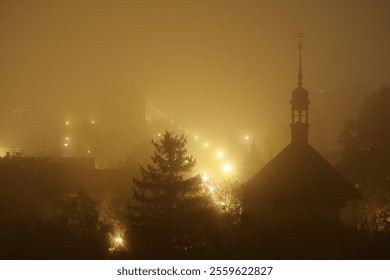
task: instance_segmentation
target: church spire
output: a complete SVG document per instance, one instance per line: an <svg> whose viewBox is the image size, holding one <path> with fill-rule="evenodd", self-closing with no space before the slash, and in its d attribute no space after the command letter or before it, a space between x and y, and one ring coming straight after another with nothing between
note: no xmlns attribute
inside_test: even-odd
<svg viewBox="0 0 390 280"><path fill-rule="evenodd" d="M301 56L302 48L302 40L303 34L300 32L298 33L299 43L298 47L299 51L299 59L298 82L298 87L292 91L292 99L290 102L291 106L292 118L291 122L292 134L292 143L297 144L308 144L308 138L309 118L308 114L310 101L308 99L308 92L303 86L302 79L303 81L302 68Z"/></svg>
<svg viewBox="0 0 390 280"><path fill-rule="evenodd" d="M302 46L302 42L303 34L300 30L298 34L299 42L298 48L299 50L299 63L298 80L298 86L301 87L302 87L303 84L302 79L303 81L302 67L301 58Z"/></svg>

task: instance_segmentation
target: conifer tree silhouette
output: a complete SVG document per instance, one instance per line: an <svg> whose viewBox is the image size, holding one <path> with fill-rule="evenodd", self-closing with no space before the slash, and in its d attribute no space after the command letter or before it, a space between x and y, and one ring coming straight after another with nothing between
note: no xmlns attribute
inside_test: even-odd
<svg viewBox="0 0 390 280"><path fill-rule="evenodd" d="M133 228L142 233L142 239L147 238L148 240L141 241L150 245L154 243L153 248L159 251L160 255L152 257L177 258L179 253L190 252L196 247L204 245L205 225L213 209L209 207L210 199L206 194L200 175L190 177L189 174L197 162L192 156L188 156L186 146L187 141L185 135L179 136L165 130L159 142L152 141L155 150L151 159L154 164L148 164L144 167L140 165L141 179L133 178L134 186L134 199L138 204L130 208L130 220ZM149 246L144 244L144 250Z"/></svg>

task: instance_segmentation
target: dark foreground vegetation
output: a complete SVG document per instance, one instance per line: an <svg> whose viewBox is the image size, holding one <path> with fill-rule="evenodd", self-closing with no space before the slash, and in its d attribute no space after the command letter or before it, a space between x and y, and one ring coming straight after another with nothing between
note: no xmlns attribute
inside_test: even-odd
<svg viewBox="0 0 390 280"><path fill-rule="evenodd" d="M354 225L346 225L339 222L321 219L280 221L277 217L263 221L242 211L239 198L239 184L232 182L221 183L216 192L210 194L201 179L197 176L184 180L179 173L160 173L161 169L145 168L141 173L143 177L135 180L135 201L112 199L108 203L106 197L100 198L89 191L73 188L69 175L60 164L48 158L30 158L19 155L11 155L0 160L0 178L1 182L0 197L0 259L7 259L390 259L390 236L388 212L382 207L365 202L361 204L359 221ZM177 193L164 191L159 184L153 184L155 178L161 181L166 175L171 181L175 174L178 176ZM182 189L191 184L193 188L188 192ZM191 164L192 159L188 158L185 162ZM127 190L131 195L131 186Z"/></svg>
<svg viewBox="0 0 390 280"><path fill-rule="evenodd" d="M390 121L390 89L386 87L369 95L362 106L357 119L347 122L339 141L344 150L339 168L359 187L364 197L357 205L354 219L348 223L314 217L310 219L282 219L271 212L265 221L246 212L240 199L240 184L233 182L210 183L200 175L190 174L196 160L186 153L186 139L166 131L159 143L153 142L154 150L151 164L141 166L131 184L132 170L124 177L121 172L67 169L61 161L51 158L26 157L21 154L10 154L0 159L0 259L390 259L390 131L385 129ZM105 194L95 189L102 184L103 179L109 182Z"/></svg>

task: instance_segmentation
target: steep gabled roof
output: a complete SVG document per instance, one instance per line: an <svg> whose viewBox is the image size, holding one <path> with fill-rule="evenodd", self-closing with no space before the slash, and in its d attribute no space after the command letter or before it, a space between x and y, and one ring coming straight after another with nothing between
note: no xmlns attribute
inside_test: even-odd
<svg viewBox="0 0 390 280"><path fill-rule="evenodd" d="M317 206L343 206L347 200L361 198L360 191L349 182L332 166L309 144L290 144L266 165L245 184L244 191L244 197L254 200L276 200L280 203L297 204L304 206L316 205Z"/></svg>

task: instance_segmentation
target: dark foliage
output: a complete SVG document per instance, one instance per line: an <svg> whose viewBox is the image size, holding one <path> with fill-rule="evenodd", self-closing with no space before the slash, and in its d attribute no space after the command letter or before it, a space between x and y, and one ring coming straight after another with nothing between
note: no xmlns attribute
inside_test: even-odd
<svg viewBox="0 0 390 280"><path fill-rule="evenodd" d="M361 205L364 210L357 227L345 225L335 220L320 219L283 221L276 218L264 219L242 214L240 202L240 185L235 182L222 182L211 196L199 176L190 175L196 160L187 155L185 137L166 132L158 143L153 142L154 152L151 165L140 166L141 178L135 180L134 197L137 203L129 206L129 230L123 232L124 246L109 252L113 245L108 237L117 231L107 221L119 217L111 217L102 223L99 203L86 192L76 191L71 188L62 166L48 158L25 157L21 154L12 154L0 159L0 259L105 259L109 258L126 259L130 258L147 259L390 259L390 248L389 211L385 193L374 196ZM368 166L368 170L363 169L355 170L357 178L363 178L367 187L376 184L386 188L386 173L373 174ZM347 157L349 150L361 146L345 146ZM361 149L361 155L366 157L365 149Z"/></svg>
<svg viewBox="0 0 390 280"><path fill-rule="evenodd" d="M363 101L356 119L347 121L343 131L340 136L339 142L343 148L342 168L346 174L352 178L358 183L365 183L373 180L378 182L390 184L390 131L388 127L390 123L390 87L384 87L378 91L369 94Z"/></svg>
<svg viewBox="0 0 390 280"><path fill-rule="evenodd" d="M372 231L390 232L390 211L389 207L390 199L390 130L388 129L390 121L390 87L382 87L379 91L373 92L365 97L358 112L357 119L347 121L339 139L343 149L341 168L351 181L355 183L361 190L365 198L360 204L360 218L358 226Z"/></svg>
<svg viewBox="0 0 390 280"><path fill-rule="evenodd" d="M137 236L138 243L137 255L142 258L180 258L184 257L193 258L206 250L211 240L207 240L212 227L213 209L210 205L210 200L203 187L201 177L198 175L191 177L186 176L196 164L194 158L187 155L185 136L175 136L170 132L166 131L162 136L160 143L152 142L155 149L152 159L153 165L140 166L141 179L134 178L134 198L138 205L129 207L131 229Z"/></svg>
<svg viewBox="0 0 390 280"><path fill-rule="evenodd" d="M61 166L47 158L35 158L19 155L10 155L0 160L0 221L2 229L0 233L0 259L99 259L107 257L107 237L108 225L101 224L99 220L98 203L87 194L83 192L75 192L65 189L64 176Z"/></svg>
<svg viewBox="0 0 390 280"><path fill-rule="evenodd" d="M226 255L230 254L240 259L313 259L317 260L326 259L388 259L390 255L389 251L390 247L389 233L360 230L337 221L318 218L314 218L311 220L292 220L289 222L275 220L271 222L266 222L255 217L245 216L238 235L240 245L233 248L230 252L226 252Z"/></svg>

